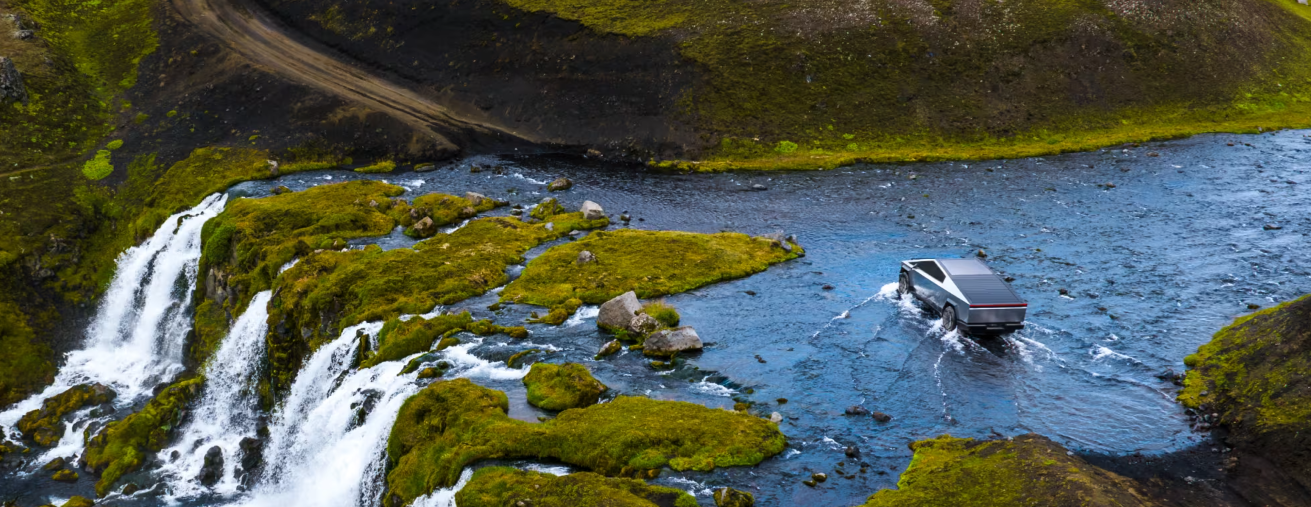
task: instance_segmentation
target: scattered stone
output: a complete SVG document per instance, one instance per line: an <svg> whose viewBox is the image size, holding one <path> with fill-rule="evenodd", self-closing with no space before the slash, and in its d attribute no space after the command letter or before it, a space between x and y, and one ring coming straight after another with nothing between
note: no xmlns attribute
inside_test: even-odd
<svg viewBox="0 0 1311 507"><path fill-rule="evenodd" d="M593 149L588 149L586 153L587 157L598 158L603 158L603 154L599 150Z"/></svg>
<svg viewBox="0 0 1311 507"><path fill-rule="evenodd" d="M53 471L58 470L63 468L65 464L64 458L60 457L56 457L42 467L43 470L48 471Z"/></svg>
<svg viewBox="0 0 1311 507"><path fill-rule="evenodd" d="M435 233L436 227L431 217L425 217L413 225L414 232L421 237L430 237Z"/></svg>
<svg viewBox="0 0 1311 507"><path fill-rule="evenodd" d="M817 486L817 482L812 479L802 480L803 484L804 484L812 488Z"/></svg>
<svg viewBox="0 0 1311 507"><path fill-rule="evenodd" d="M1068 296L1068 290L1064 288L1057 289L1059 294L1064 296Z"/></svg>
<svg viewBox="0 0 1311 507"><path fill-rule="evenodd" d="M594 254L586 250L579 252L579 253L575 264L582 265L592 263L597 260Z"/></svg>
<svg viewBox="0 0 1311 507"><path fill-rule="evenodd" d="M713 492L714 502L717 507L754 507L754 497L749 493L737 490L732 488L724 487Z"/></svg>
<svg viewBox="0 0 1311 507"><path fill-rule="evenodd" d="M1161 155L1157 152L1153 151L1147 153L1146 156L1151 157L1158 157Z"/></svg>
<svg viewBox="0 0 1311 507"><path fill-rule="evenodd" d="M478 165L472 165L470 168L470 173L478 173L482 172L483 169Z"/></svg>
<svg viewBox="0 0 1311 507"><path fill-rule="evenodd" d="M758 354L754 356L757 361L762 364L764 364L768 362Z"/></svg>
<svg viewBox="0 0 1311 507"><path fill-rule="evenodd" d="M212 486L221 480L224 474L224 460L222 448L218 446L213 446L207 450L204 458L204 462L197 479L203 486Z"/></svg>
<svg viewBox="0 0 1311 507"><path fill-rule="evenodd" d="M293 191L284 185L280 185L272 189L271 193L274 195L280 195L292 192Z"/></svg>
<svg viewBox="0 0 1311 507"><path fill-rule="evenodd" d="M786 398L779 398L775 401L780 405L788 403L788 399Z"/></svg>
<svg viewBox="0 0 1311 507"><path fill-rule="evenodd" d="M628 331L641 335L646 335L653 332L661 327L661 323L656 319L650 315L642 313L635 316L628 326Z"/></svg>
<svg viewBox="0 0 1311 507"><path fill-rule="evenodd" d="M548 191L562 191L570 189L574 185L572 181L565 177L561 177L556 179L548 184Z"/></svg>
<svg viewBox="0 0 1311 507"><path fill-rule="evenodd" d="M771 422L778 423L782 422L783 418L781 414L778 412L773 412L770 417L769 419Z"/></svg>
<svg viewBox="0 0 1311 507"><path fill-rule="evenodd" d="M1263 229L1268 231L1273 230L1281 230L1282 228L1283 227L1275 224L1266 224L1263 228Z"/></svg>
<svg viewBox="0 0 1311 507"><path fill-rule="evenodd" d="M551 231L555 230L554 229L554 223L552 222L548 222L543 226L546 230Z"/></svg>
<svg viewBox="0 0 1311 507"><path fill-rule="evenodd" d="M607 342L603 345L593 359L599 359L619 352L622 346L618 339Z"/></svg>
<svg viewBox="0 0 1311 507"><path fill-rule="evenodd" d="M481 194L473 192L466 192L465 199L469 201L474 208L484 203L488 198Z"/></svg>
<svg viewBox="0 0 1311 507"><path fill-rule="evenodd" d="M766 185L761 184L753 184L751 187L752 190L759 191L764 191L769 189L765 186Z"/></svg>
<svg viewBox="0 0 1311 507"><path fill-rule="evenodd" d="M862 416L870 414L869 410L864 407L858 405L854 405L849 407L845 411L845 415L852 416Z"/></svg>
<svg viewBox="0 0 1311 507"><path fill-rule="evenodd" d="M824 473L813 473L812 476L812 480L816 481L817 483L821 483L827 481L827 475Z"/></svg>
<svg viewBox="0 0 1311 507"><path fill-rule="evenodd" d="M629 222L631 221L631 217L629 214L625 213L620 215L620 220L624 222Z"/></svg>
<svg viewBox="0 0 1311 507"><path fill-rule="evenodd" d="M976 253L976 257L981 258L987 258L987 253L982 249L978 249Z"/></svg>
<svg viewBox="0 0 1311 507"><path fill-rule="evenodd" d="M821 287L823 291L824 290L833 290L834 288L834 286L827 284L826 284Z"/></svg>
<svg viewBox="0 0 1311 507"><path fill-rule="evenodd" d="M872 418L877 422L882 423L886 423L890 421L892 417L884 413L876 411L872 413Z"/></svg>
<svg viewBox="0 0 1311 507"><path fill-rule="evenodd" d="M684 326L679 328L662 330L654 333L645 340L643 351L644 355L651 356L661 356L665 357L672 356L680 352L691 351L700 351L703 347L703 343L693 328L688 326Z"/></svg>
<svg viewBox="0 0 1311 507"><path fill-rule="evenodd" d="M1250 303L1246 305L1249 310L1255 310L1261 308L1260 304Z"/></svg>
<svg viewBox="0 0 1311 507"><path fill-rule="evenodd" d="M79 478L79 476L74 470L64 469L53 474L51 478L56 481L70 483L76 482Z"/></svg>
<svg viewBox="0 0 1311 507"><path fill-rule="evenodd" d="M7 57L0 56L0 104L7 103L10 99L27 105L28 102L28 93L22 78L11 60Z"/></svg>
<svg viewBox="0 0 1311 507"><path fill-rule="evenodd" d="M581 207L580 211L583 213L585 220L599 220L605 218L604 211L600 205L591 201L585 201Z"/></svg>
<svg viewBox="0 0 1311 507"><path fill-rule="evenodd" d="M749 296L755 296L758 294L754 291L748 290L743 292Z"/></svg>
<svg viewBox="0 0 1311 507"><path fill-rule="evenodd" d="M854 458L858 458L861 454L860 450L858 446L850 446L845 449L844 453L847 457Z"/></svg>
<svg viewBox="0 0 1311 507"><path fill-rule="evenodd" d="M1116 185L1110 182L1108 182L1104 184L1104 186L1105 188L1110 189L1116 188Z"/></svg>
<svg viewBox="0 0 1311 507"><path fill-rule="evenodd" d="M629 291L608 301L601 305L596 321L599 328L612 331L621 330L627 330L635 317L642 308L640 302L633 291Z"/></svg>

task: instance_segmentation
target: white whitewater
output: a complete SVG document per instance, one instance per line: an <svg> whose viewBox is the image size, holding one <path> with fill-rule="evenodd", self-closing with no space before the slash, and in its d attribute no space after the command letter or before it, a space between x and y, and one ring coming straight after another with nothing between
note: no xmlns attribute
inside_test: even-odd
<svg viewBox="0 0 1311 507"><path fill-rule="evenodd" d="M221 495L235 494L240 486L236 473L240 457L239 443L245 438L255 436L258 425L259 411L256 389L257 377L265 352L268 312L267 307L272 291L262 291L253 298L247 309L235 322L215 353L205 371L205 384L200 396L194 405L188 422L181 428L173 446L160 452L159 459L164 464L159 471L161 482L168 484L167 499L192 497L212 491L198 482L198 477L203 467L205 454L213 446L221 447L224 459L224 476L211 490ZM171 457L174 452L179 453L177 460Z"/></svg>
<svg viewBox="0 0 1311 507"><path fill-rule="evenodd" d="M186 336L191 326L191 296L197 280L198 262L201 252L201 229L205 222L222 211L227 199L226 193L209 195L195 208L170 216L145 243L128 249L117 258L115 275L86 333L83 348L69 353L53 384L41 392L0 413L0 426L11 427L27 412L39 408L44 400L82 383L102 383L118 392L117 405L128 406L149 396L156 385L170 380L183 369L182 361ZM80 427L81 422L76 420L69 426Z"/></svg>
<svg viewBox="0 0 1311 507"><path fill-rule="evenodd" d="M252 490L234 502L239 505L277 507L292 505L313 505L317 507L377 506L381 500L386 442L401 405L423 386L416 380L417 372L406 374L399 373L412 357L384 363L366 369L352 370L351 365L358 331L374 336L383 325L375 321L346 328L337 339L314 352L298 374L283 404L274 415L265 452L264 473ZM481 341L476 340L446 349L440 355L453 365L446 377L520 378L527 373L527 369L512 369L477 358L467 352ZM361 421L357 414L369 403L373 407ZM456 487L436 494L453 496Z"/></svg>

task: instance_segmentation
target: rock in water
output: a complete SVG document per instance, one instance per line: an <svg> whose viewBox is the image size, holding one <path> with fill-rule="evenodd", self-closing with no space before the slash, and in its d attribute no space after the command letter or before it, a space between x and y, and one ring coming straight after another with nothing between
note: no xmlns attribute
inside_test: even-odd
<svg viewBox="0 0 1311 507"><path fill-rule="evenodd" d="M603 329L612 331L621 330L627 330L637 314L642 308L635 292L629 291L608 301L601 305L596 321L598 326Z"/></svg>
<svg viewBox="0 0 1311 507"><path fill-rule="evenodd" d="M262 448L263 442L257 438L249 437L244 437L239 444L239 457L241 480L244 483L251 481L256 477L255 471L263 464Z"/></svg>
<svg viewBox="0 0 1311 507"><path fill-rule="evenodd" d="M59 507L91 507L94 505L94 501L85 497L79 496L73 496Z"/></svg>
<svg viewBox="0 0 1311 507"><path fill-rule="evenodd" d="M587 264L594 262L597 260L595 256L591 251L584 250L579 252L576 263L580 265Z"/></svg>
<svg viewBox="0 0 1311 507"><path fill-rule="evenodd" d="M726 487L714 491L713 496L716 507L750 507L754 506L754 497L749 493L730 488Z"/></svg>
<svg viewBox="0 0 1311 507"><path fill-rule="evenodd" d="M845 415L852 415L861 416L870 414L869 410L864 407L858 405L854 405L849 407L845 410Z"/></svg>
<svg viewBox="0 0 1311 507"><path fill-rule="evenodd" d="M771 422L778 423L782 422L783 418L783 416L778 412L773 412L770 417L769 419Z"/></svg>
<svg viewBox="0 0 1311 507"><path fill-rule="evenodd" d="M892 419L891 416L881 412L872 412L872 418L876 421L880 423L887 423Z"/></svg>
<svg viewBox="0 0 1311 507"><path fill-rule="evenodd" d="M212 486L222 479L224 472L224 460L222 450L219 446L213 446L205 453L203 466L197 478L204 486Z"/></svg>
<svg viewBox="0 0 1311 507"><path fill-rule="evenodd" d="M658 329L661 325L659 321L650 315L643 313L635 316L628 326L628 331L640 335L646 335Z"/></svg>
<svg viewBox="0 0 1311 507"><path fill-rule="evenodd" d="M140 486L134 482L129 482L121 489L121 494L125 496L130 496L137 492L141 490Z"/></svg>
<svg viewBox="0 0 1311 507"><path fill-rule="evenodd" d="M567 190L572 187L573 184L572 181L564 177L560 177L553 181L548 184L548 191L560 191Z"/></svg>
<svg viewBox="0 0 1311 507"><path fill-rule="evenodd" d="M604 211L600 205L591 201L585 201L580 210L583 214L585 220L599 220L605 218Z"/></svg>
<svg viewBox="0 0 1311 507"><path fill-rule="evenodd" d="M288 187L280 185L272 189L271 193L274 195L279 195L292 192Z"/></svg>
<svg viewBox="0 0 1311 507"><path fill-rule="evenodd" d="M482 204L484 200L488 199L487 197L481 194L472 192L467 192L465 198L467 200L471 203L472 206L476 207Z"/></svg>
<svg viewBox="0 0 1311 507"><path fill-rule="evenodd" d="M611 340L602 346L594 358L597 359L611 355L618 352L622 347L621 343L617 340Z"/></svg>
<svg viewBox="0 0 1311 507"><path fill-rule="evenodd" d="M665 357L672 356L680 352L702 350L703 343L693 328L685 326L680 328L662 330L655 333L646 339L643 349L644 354L650 356Z"/></svg>
<svg viewBox="0 0 1311 507"><path fill-rule="evenodd" d="M71 483L75 482L79 479L79 475L73 470L64 469L53 474L51 478L56 481Z"/></svg>
<svg viewBox="0 0 1311 507"><path fill-rule="evenodd" d="M11 59L7 57L0 56L0 104L4 104L11 100L27 104L28 100L28 94L21 76L14 65Z"/></svg>
<svg viewBox="0 0 1311 507"><path fill-rule="evenodd" d="M433 235L435 231L434 221L430 217L425 217L417 222L413 226L415 233L422 237L429 237Z"/></svg>

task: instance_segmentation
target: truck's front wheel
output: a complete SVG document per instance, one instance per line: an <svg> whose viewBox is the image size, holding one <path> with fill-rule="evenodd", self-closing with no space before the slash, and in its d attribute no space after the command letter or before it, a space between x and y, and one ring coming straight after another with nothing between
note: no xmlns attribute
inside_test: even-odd
<svg viewBox="0 0 1311 507"><path fill-rule="evenodd" d="M943 327L945 331L950 332L956 330L957 326L956 311L953 306L948 305L944 309L942 313Z"/></svg>

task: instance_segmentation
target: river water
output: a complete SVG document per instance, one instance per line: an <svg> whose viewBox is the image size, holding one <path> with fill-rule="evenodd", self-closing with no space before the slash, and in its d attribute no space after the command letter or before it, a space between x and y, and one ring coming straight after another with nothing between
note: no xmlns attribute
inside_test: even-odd
<svg viewBox="0 0 1311 507"><path fill-rule="evenodd" d="M361 175L344 171L308 173L235 186L230 197L267 195L273 185L297 188L367 177L404 185L410 198L428 192L478 192L527 206L548 195L543 184L561 175L575 180L574 189L554 195L570 208L592 199L614 215L632 214L631 228L797 234L808 255L746 278L666 298L709 345L672 372L653 371L638 353L590 359L607 337L595 329L591 307L561 327L531 325L528 341L489 336L448 351L457 373L510 395L512 416L531 421L544 414L526 404L519 371L495 364L521 349L538 348L537 360L583 362L614 392L722 406L749 400L760 415L781 412L789 450L755 468L665 474L655 482L693 491L708 506L710 488L727 485L754 492L760 505L853 505L879 488L892 487L910 457L907 442L944 433L977 438L1037 431L1079 452L1163 454L1195 446L1205 437L1190 430L1164 372L1183 370L1182 359L1250 304L1268 306L1311 291L1311 260L1305 255L1311 212L1301 187L1311 183L1311 140L1303 130L1260 135L1218 135L1051 157L1007 161L861 166L826 172L660 174L582 159L476 157L432 172ZM189 494L185 478L165 480L156 493L181 504L273 504L323 485L323 502L339 505L369 504L380 473L381 443L401 398L418 387L386 364L350 375L325 357L318 394L272 415L266 458L274 464L249 488L224 481L217 493ZM909 258L972 256L982 248L991 267L1015 279L1012 285L1030 304L1026 330L998 339L979 339L943 333L936 318L894 295L898 261ZM495 315L485 309L497 296L492 294L459 304L507 326L519 323L533 308L512 306ZM23 498L67 495L66 490L24 479ZM377 400L366 421L349 421L345 414L366 395ZM888 424L842 413L852 404L892 415ZM402 234L369 240L391 249L411 244ZM813 472L827 472L831 479L814 489L799 483ZM141 495L118 503L159 502ZM859 459L843 454L852 445L861 448ZM436 494L424 504L445 504Z"/></svg>

